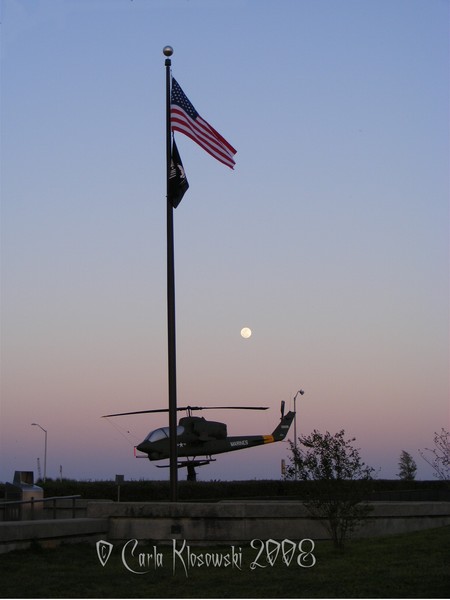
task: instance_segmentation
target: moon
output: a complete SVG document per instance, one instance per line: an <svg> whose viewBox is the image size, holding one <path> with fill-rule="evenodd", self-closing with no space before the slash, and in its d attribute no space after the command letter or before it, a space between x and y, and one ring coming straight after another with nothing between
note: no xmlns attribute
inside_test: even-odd
<svg viewBox="0 0 450 600"><path fill-rule="evenodd" d="M245 328L242 328L240 333L243 338L247 339L251 337L252 333L251 329L247 327L243 327Z"/></svg>

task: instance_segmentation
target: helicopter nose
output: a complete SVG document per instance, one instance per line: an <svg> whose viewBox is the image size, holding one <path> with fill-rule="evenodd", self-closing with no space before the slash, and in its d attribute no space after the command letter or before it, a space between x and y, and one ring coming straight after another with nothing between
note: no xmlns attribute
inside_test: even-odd
<svg viewBox="0 0 450 600"><path fill-rule="evenodd" d="M136 446L136 449L141 452L145 453L148 451L147 446L148 445L145 441L143 442L142 442Z"/></svg>
<svg viewBox="0 0 450 600"><path fill-rule="evenodd" d="M157 460L161 458L162 458L161 454L153 449L151 442L150 444L147 440L145 440L136 446L136 450L145 454L147 454L149 459L152 460Z"/></svg>

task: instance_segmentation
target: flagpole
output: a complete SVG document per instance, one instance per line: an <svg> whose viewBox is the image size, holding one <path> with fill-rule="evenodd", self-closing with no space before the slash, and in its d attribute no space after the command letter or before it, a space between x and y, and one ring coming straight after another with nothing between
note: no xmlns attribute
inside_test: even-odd
<svg viewBox="0 0 450 600"><path fill-rule="evenodd" d="M167 301L168 323L168 379L169 401L169 428L170 450L170 483L171 501L176 503L178 499L177 464L177 443L176 439L177 421L176 359L175 311L175 289L174 254L173 208L169 193L169 181L171 165L171 142L170 99L171 89L170 73L171 61L170 57L173 53L173 47L165 46L162 53L166 56L165 62L166 72L166 149L167 171Z"/></svg>

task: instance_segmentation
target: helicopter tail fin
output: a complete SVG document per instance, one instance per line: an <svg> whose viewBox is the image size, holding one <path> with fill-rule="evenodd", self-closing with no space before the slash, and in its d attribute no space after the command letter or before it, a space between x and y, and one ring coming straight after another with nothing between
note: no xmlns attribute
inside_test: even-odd
<svg viewBox="0 0 450 600"><path fill-rule="evenodd" d="M294 412L290 411L284 416L282 418L279 424L275 429L272 434L274 441L282 441L286 436L290 427L295 416Z"/></svg>

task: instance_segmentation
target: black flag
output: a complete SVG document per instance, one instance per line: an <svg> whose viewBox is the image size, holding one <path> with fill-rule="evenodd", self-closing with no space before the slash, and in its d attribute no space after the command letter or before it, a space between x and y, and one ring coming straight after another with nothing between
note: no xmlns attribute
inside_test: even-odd
<svg viewBox="0 0 450 600"><path fill-rule="evenodd" d="M189 186L181 159L174 139L173 138L172 149L171 164L169 180L169 199L173 207L176 208L182 199Z"/></svg>

